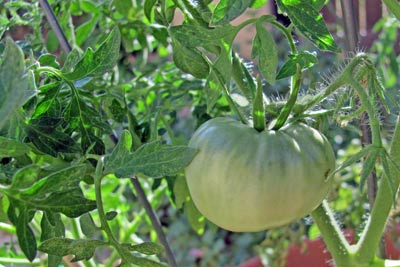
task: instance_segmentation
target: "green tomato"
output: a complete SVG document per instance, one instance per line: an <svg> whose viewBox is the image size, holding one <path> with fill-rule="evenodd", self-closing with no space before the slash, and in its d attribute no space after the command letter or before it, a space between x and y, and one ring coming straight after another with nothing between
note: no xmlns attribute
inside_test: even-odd
<svg viewBox="0 0 400 267"><path fill-rule="evenodd" d="M335 169L335 157L332 147L324 135L305 124L296 122L285 126L278 131L266 130L259 132L253 128L234 120L226 118L215 118L204 123L194 134L189 143L190 147L198 149L198 153L186 169L185 173L190 193L194 203L201 213L212 222L224 229L237 232L253 232L284 225L308 214L318 206L327 195L331 187L332 180L328 174Z"/></svg>

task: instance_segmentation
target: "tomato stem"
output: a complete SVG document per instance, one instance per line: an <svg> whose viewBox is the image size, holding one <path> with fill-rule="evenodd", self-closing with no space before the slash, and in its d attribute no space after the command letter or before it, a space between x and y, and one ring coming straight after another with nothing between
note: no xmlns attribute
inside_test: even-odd
<svg viewBox="0 0 400 267"><path fill-rule="evenodd" d="M265 130L265 114L264 101L262 85L261 81L259 77L257 77L257 86L255 98L253 104L253 126L256 130L260 132L264 130Z"/></svg>
<svg viewBox="0 0 400 267"><path fill-rule="evenodd" d="M275 124L272 129L277 130L281 128L284 124L289 116L296 102L298 94L300 89L301 83L301 68L299 64L297 64L297 68L296 73L292 78L291 85L290 95L288 100L281 111L277 119Z"/></svg>

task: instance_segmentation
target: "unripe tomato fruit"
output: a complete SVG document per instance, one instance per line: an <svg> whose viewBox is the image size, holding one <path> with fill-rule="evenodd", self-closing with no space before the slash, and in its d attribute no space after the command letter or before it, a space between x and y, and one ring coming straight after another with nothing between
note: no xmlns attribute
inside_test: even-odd
<svg viewBox="0 0 400 267"><path fill-rule="evenodd" d="M189 143L190 147L198 149L198 153L186 169L185 173L190 193L194 203L201 213L212 222L224 229L237 232L253 232L284 225L313 211L322 201L330 190L332 181L329 177L329 173L335 169L335 156L330 144L324 135L305 124L296 122L285 126L277 131L267 130L260 132L240 122L227 118L215 118L204 123L194 134Z"/></svg>

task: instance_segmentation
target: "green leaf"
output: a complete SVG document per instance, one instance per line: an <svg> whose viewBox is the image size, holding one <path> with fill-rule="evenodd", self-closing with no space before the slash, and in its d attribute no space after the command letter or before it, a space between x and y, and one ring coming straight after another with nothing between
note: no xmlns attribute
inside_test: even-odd
<svg viewBox="0 0 400 267"><path fill-rule="evenodd" d="M157 141L143 145L133 153L125 155L125 152L122 153L123 157L114 153L113 158L109 156L105 159L105 173L115 173L116 176L120 178L127 178L140 173L153 178L158 178L174 174L181 170L189 164L196 152L196 150L185 146L180 146L164 145Z"/></svg>
<svg viewBox="0 0 400 267"><path fill-rule="evenodd" d="M173 193L174 191L174 201L177 208L177 209L181 209L183 208L186 201L190 201L190 195L187 183L185 178L184 177L179 175L180 176L177 176L174 182Z"/></svg>
<svg viewBox="0 0 400 267"><path fill-rule="evenodd" d="M140 244L134 245L130 245L129 248L130 251L135 251L144 254L148 255L152 255L159 254L164 252L164 248L162 245L152 242L145 242Z"/></svg>
<svg viewBox="0 0 400 267"><path fill-rule="evenodd" d="M157 0L145 0L144 5L144 13L146 17L150 22L151 19L151 12L153 9L153 8L157 2Z"/></svg>
<svg viewBox="0 0 400 267"><path fill-rule="evenodd" d="M44 211L60 212L69 217L77 217L96 208L96 202L85 198L79 186L79 183L85 174L86 166L84 165L79 165L75 166L69 167L53 173L41 179L28 188L19 191L18 197L38 209Z"/></svg>
<svg viewBox="0 0 400 267"><path fill-rule="evenodd" d="M192 228L197 232L195 233L201 234L204 232L205 222L205 218L198 210L191 199L190 194L185 177L181 176L178 176L175 181L173 190L175 198L175 204L179 210L183 207L186 215Z"/></svg>
<svg viewBox="0 0 400 267"><path fill-rule="evenodd" d="M22 209L19 214L16 226L16 233L18 238L18 242L21 249L28 260L32 262L34 260L36 256L37 248L36 239L32 230L28 225L29 221L28 211L26 209Z"/></svg>
<svg viewBox="0 0 400 267"><path fill-rule="evenodd" d="M257 33L253 41L252 56L253 58L258 57L259 61L259 67L260 71L263 75L267 82L274 86L275 83L276 71L278 64L278 50L275 42L272 36L264 27L262 22L258 21L256 24L256 29Z"/></svg>
<svg viewBox="0 0 400 267"><path fill-rule="evenodd" d="M119 53L121 37L118 28L114 28L111 32L107 38L99 47L95 52L90 48L87 49L86 52L78 63L76 64L71 72L65 73L63 68L63 73L64 77L70 80L78 80L88 76L100 75L109 70L114 66L117 61L119 57Z"/></svg>
<svg viewBox="0 0 400 267"><path fill-rule="evenodd" d="M0 129L6 124L13 113L35 94L35 85L32 71L25 70L25 64L23 52L21 50L11 39L7 38L6 41L6 46L0 66Z"/></svg>
<svg viewBox="0 0 400 267"><path fill-rule="evenodd" d="M329 32L325 24L323 19L318 10L316 10L312 3L308 0L275 0L279 8L284 12L286 12L292 22L302 34L315 44L319 49L329 51L336 52L340 51L333 38Z"/></svg>
<svg viewBox="0 0 400 267"><path fill-rule="evenodd" d="M221 25L227 23L228 23L239 16L249 7L253 4L254 0L237 0L233 1L229 0L223 0L219 1L213 13L213 16L211 22L212 25Z"/></svg>
<svg viewBox="0 0 400 267"><path fill-rule="evenodd" d="M221 45L221 40L223 40L230 45L232 44L233 40L237 33L241 28L237 26L225 25L220 27L210 28L205 28L201 26L197 25L180 25L178 26L174 26L169 29L171 37L180 42L184 46L188 48L195 47L204 47L206 48L212 45L219 46Z"/></svg>
<svg viewBox="0 0 400 267"><path fill-rule="evenodd" d="M41 169L39 166L35 165L28 165L24 167L17 170L12 179L12 183L11 184L10 189L21 190L21 189L25 189L33 185L40 178L39 175L40 171L41 173Z"/></svg>
<svg viewBox="0 0 400 267"><path fill-rule="evenodd" d="M173 58L174 62L178 68L185 72L190 74L199 79L207 77L209 71L209 67L207 61L203 57L200 51L195 48L188 48L183 45L177 40L173 39L172 43L173 53Z"/></svg>
<svg viewBox="0 0 400 267"><path fill-rule="evenodd" d="M251 8L258 9L256 8L260 8L266 4L268 0L253 0L251 6Z"/></svg>
<svg viewBox="0 0 400 267"><path fill-rule="evenodd" d="M40 241L42 242L49 239L56 237L60 237L64 236L65 232L65 228L62 220L60 214L56 213L53 213L49 211L44 211L43 214L41 222L41 234Z"/></svg>
<svg viewBox="0 0 400 267"><path fill-rule="evenodd" d="M39 199L43 199L51 193L56 192L60 192L69 191L73 189L79 188L79 183L82 179L86 172L87 166L82 164L83 165L78 165L69 167L53 173L41 179L34 184L28 188L21 190L21 195L24 197L34 197Z"/></svg>
<svg viewBox="0 0 400 267"><path fill-rule="evenodd" d="M124 130L117 144L111 153L105 157L105 169L112 168L112 166L119 166L120 163L124 158L129 156L132 146L132 136L128 130Z"/></svg>
<svg viewBox="0 0 400 267"><path fill-rule="evenodd" d="M132 254L125 253L123 258L127 260L127 262L121 263L125 265L124 265L121 266L130 266L132 265L127 265L125 264L133 264L133 266L150 267L169 267L166 264L149 259L132 255Z"/></svg>
<svg viewBox="0 0 400 267"><path fill-rule="evenodd" d="M60 214L56 213L53 213L46 211L44 213L43 211L43 216L41 222L41 234L40 241L42 242L49 239L57 237L63 237L65 233L65 228L63 222L62 222ZM62 262L62 258L61 256L53 255L49 255L48 258L48 267L58 267L61 262Z"/></svg>
<svg viewBox="0 0 400 267"><path fill-rule="evenodd" d="M95 28L97 24L99 16L99 14L97 11L97 9L94 9L90 12L92 12L93 16L87 21L83 23L77 28L76 29L76 43L78 46L82 46L82 45L88 38L91 35Z"/></svg>
<svg viewBox="0 0 400 267"><path fill-rule="evenodd" d="M204 216L202 215L193 202L194 201L189 201L185 203L184 209L190 225L194 231L196 231L197 234L201 235L204 233L204 229L206 221Z"/></svg>
<svg viewBox="0 0 400 267"><path fill-rule="evenodd" d="M49 195L46 199L40 200L32 200L32 204L39 209L44 210L50 210L53 212L58 212L62 213L68 217L75 218L80 216L85 213L93 210L97 207L95 201L87 199L84 197L81 190L76 189L68 191L60 192L56 192Z"/></svg>
<svg viewBox="0 0 400 267"><path fill-rule="evenodd" d="M312 0L313 3L312 4L315 10L319 10L318 11L322 9L324 5L325 5L330 1L328 0Z"/></svg>
<svg viewBox="0 0 400 267"><path fill-rule="evenodd" d="M369 153L363 163L363 166L360 177L360 186L361 190L362 190L368 177L372 172L378 159L379 153L379 149L373 148Z"/></svg>
<svg viewBox="0 0 400 267"><path fill-rule="evenodd" d="M97 247L108 246L104 241L96 240L75 240L67 238L52 238L41 243L38 250L48 254L59 256L73 255L75 256L71 262L74 262L84 260L90 260L93 256L95 251Z"/></svg>
<svg viewBox="0 0 400 267"><path fill-rule="evenodd" d="M58 62L57 61L57 57L55 55L49 54L42 54L38 59L38 63L39 61L40 66L49 66L58 69L60 66Z"/></svg>
<svg viewBox="0 0 400 267"><path fill-rule="evenodd" d="M299 54L295 55L289 55L289 60L286 61L282 67L277 75L276 79L282 79L288 77L289 77L295 74L297 69L297 64L299 64L301 68L302 69L306 69L312 67L316 62L317 64L318 60L315 53L313 53L306 51L301 51L303 52L299 52Z"/></svg>
<svg viewBox="0 0 400 267"><path fill-rule="evenodd" d="M94 234L94 233L98 231L98 229L94 222L94 221L90 213L86 213L79 217L80 226L83 234L88 237L92 237Z"/></svg>
<svg viewBox="0 0 400 267"><path fill-rule="evenodd" d="M9 157L16 157L21 156L29 152L31 149L27 144L11 139L9 139L5 137L0 136L0 158Z"/></svg>
<svg viewBox="0 0 400 267"><path fill-rule="evenodd" d="M66 61L65 60L62 70L61 68L62 73L67 73L72 72L75 66L79 61L81 58L81 53L77 50L79 49L74 48L68 55Z"/></svg>

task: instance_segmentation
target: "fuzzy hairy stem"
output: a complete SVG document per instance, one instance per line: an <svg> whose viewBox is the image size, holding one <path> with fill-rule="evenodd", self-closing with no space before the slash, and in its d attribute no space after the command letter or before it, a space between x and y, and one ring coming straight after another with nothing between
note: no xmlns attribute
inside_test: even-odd
<svg viewBox="0 0 400 267"><path fill-rule="evenodd" d="M390 186L387 175L385 175L381 180L376 197L375 204L372 209L371 214L358 244L358 255L361 260L370 260L375 254L389 215L392 207L392 198ZM400 165L400 119L398 118L394 134L391 143L389 155L394 162L398 165ZM394 177L399 177L400 173L392 164L390 170ZM398 190L400 183L400 179L398 178L393 181L394 188Z"/></svg>

